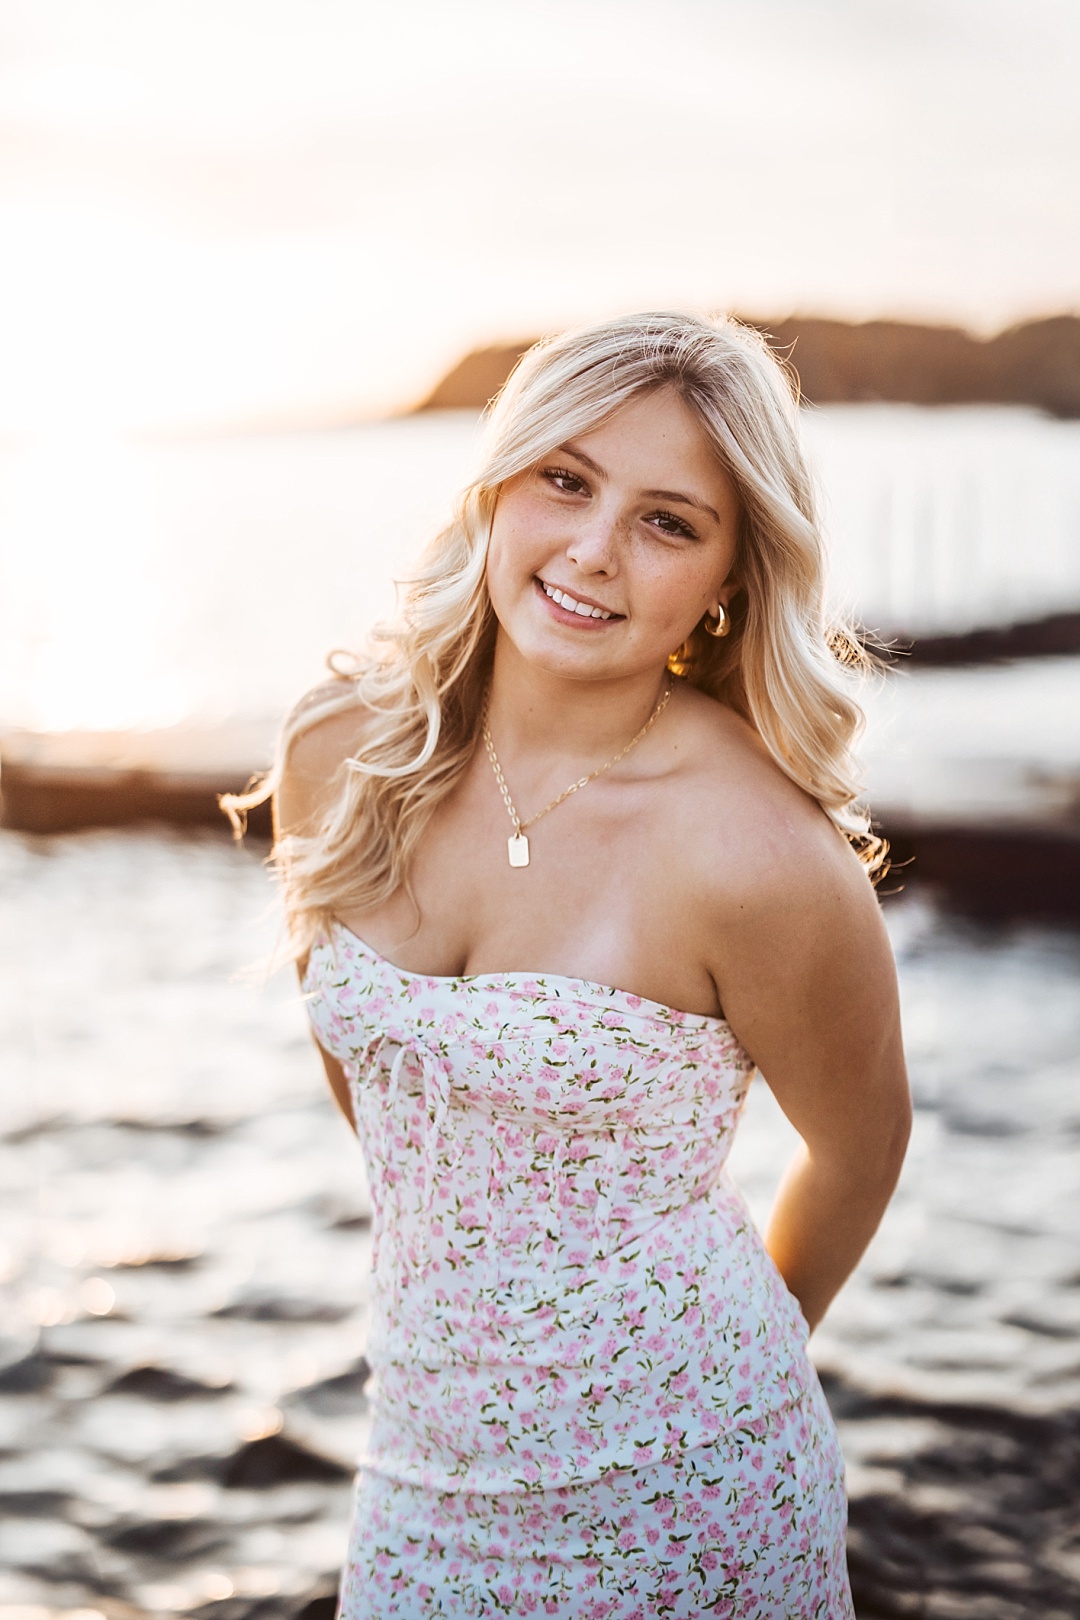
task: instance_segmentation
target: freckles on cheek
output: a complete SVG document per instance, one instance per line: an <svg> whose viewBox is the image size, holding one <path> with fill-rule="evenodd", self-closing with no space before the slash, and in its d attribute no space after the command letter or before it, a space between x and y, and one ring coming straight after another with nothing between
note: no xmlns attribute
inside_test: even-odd
<svg viewBox="0 0 1080 1620"><path fill-rule="evenodd" d="M673 582L669 577L656 581L654 588L650 588L648 582L642 582L635 592L636 617L649 623L656 634L666 636L673 647L684 639L707 610L712 581L702 584L697 578Z"/></svg>
<svg viewBox="0 0 1080 1620"><path fill-rule="evenodd" d="M528 531L514 521L508 521L493 528L487 562L487 576L490 588L497 597L508 600L509 595L517 596L530 586L533 574L539 565L535 555L535 544L530 542Z"/></svg>
<svg viewBox="0 0 1080 1620"><path fill-rule="evenodd" d="M492 532L492 555L497 558L498 565L505 574L526 574L531 577L549 550L542 521L533 519L528 510L517 509L506 514L504 522Z"/></svg>

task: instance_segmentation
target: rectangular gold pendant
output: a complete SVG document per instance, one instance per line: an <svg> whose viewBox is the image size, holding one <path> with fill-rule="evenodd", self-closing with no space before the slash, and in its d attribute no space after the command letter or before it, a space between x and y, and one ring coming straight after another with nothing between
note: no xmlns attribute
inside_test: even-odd
<svg viewBox="0 0 1080 1620"><path fill-rule="evenodd" d="M518 833L508 838L508 857L510 866L516 868L528 867L530 859L529 842L527 836L523 833Z"/></svg>

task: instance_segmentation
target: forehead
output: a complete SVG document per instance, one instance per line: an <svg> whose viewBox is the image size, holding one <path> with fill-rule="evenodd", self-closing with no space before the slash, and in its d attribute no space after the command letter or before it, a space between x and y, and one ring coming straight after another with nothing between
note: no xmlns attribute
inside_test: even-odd
<svg viewBox="0 0 1080 1620"><path fill-rule="evenodd" d="M644 489L684 490L720 509L737 499L734 486L696 414L673 387L666 387L636 396L597 426L573 436L567 444L584 452L608 476Z"/></svg>

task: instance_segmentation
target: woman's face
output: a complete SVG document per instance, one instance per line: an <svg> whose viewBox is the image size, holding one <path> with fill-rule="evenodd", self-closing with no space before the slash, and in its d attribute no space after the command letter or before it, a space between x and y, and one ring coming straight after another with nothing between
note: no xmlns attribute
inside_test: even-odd
<svg viewBox="0 0 1080 1620"><path fill-rule="evenodd" d="M730 577L736 554L739 508L736 493L693 414L673 388L665 388L632 400L602 425L567 442L526 473L505 484L499 495L492 528L487 573L489 592L501 630L524 659L552 673L575 678L615 679L662 667L706 613L727 604L736 584Z"/></svg>

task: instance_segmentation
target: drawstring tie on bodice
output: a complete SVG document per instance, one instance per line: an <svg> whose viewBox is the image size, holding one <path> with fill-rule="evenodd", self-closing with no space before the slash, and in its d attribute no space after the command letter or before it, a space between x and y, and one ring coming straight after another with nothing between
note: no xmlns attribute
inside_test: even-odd
<svg viewBox="0 0 1080 1620"><path fill-rule="evenodd" d="M423 1150L423 1197L416 1269L426 1266L430 1258L430 1219L442 1138L447 1132L451 1095L451 1071L445 1057L414 1032L389 1029L374 1037L353 1062L343 1065L343 1071L355 1092L362 1072L373 1086L384 1071L388 1074L386 1096L380 1119L380 1149L384 1164L392 1164L389 1138L399 1098L403 1065L412 1056L420 1072L424 1105L425 1127ZM376 1224L372 1265L378 1265L380 1240L392 1224L400 1266L406 1266L406 1257L400 1241L401 1223L400 1177L395 1176L388 1186L393 1188L394 1213L384 1210ZM458 1142L444 1169L452 1173L461 1158L462 1146ZM387 1072L385 1059L387 1046L397 1047Z"/></svg>

